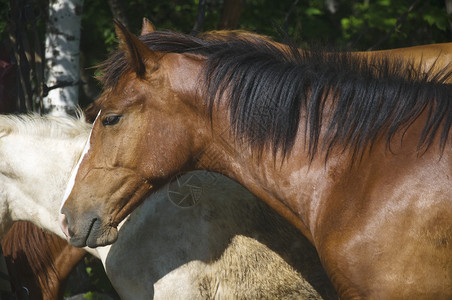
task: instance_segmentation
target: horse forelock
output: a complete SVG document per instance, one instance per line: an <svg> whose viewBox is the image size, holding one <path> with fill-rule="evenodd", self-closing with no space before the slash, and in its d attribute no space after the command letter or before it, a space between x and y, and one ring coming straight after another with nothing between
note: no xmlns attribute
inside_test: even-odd
<svg viewBox="0 0 452 300"><path fill-rule="evenodd" d="M0 135L6 135L16 133L16 134L31 135L58 139L61 138L74 138L80 136L86 137L87 132L91 129L91 125L85 121L84 115L81 112L78 117L56 117L47 115L45 116L41 116L37 114L17 115L0 115Z"/></svg>
<svg viewBox="0 0 452 300"><path fill-rule="evenodd" d="M290 46L282 48L267 39L254 34L222 34L216 39L214 33L207 36L206 40L178 33L166 32L155 32L139 38L152 50L176 53L193 53L205 56L204 77L200 82L204 82L206 105L210 108L211 116L219 101L225 101L230 111L230 120L235 136L260 151L266 146L272 147L274 155L280 150L284 156L290 152L298 134L301 112L305 112L304 126L307 146L311 160L322 149L328 157L329 151L336 147L351 151L354 155L362 153L384 132L388 144L395 134L401 129L409 127L422 113L427 112L424 128L419 140L418 150L429 148L440 131L440 145L443 150L452 124L451 85L445 84L452 77L448 66L438 72L433 67L428 70L422 70L422 64L382 57L369 58L354 56L349 53L314 51L302 51ZM117 52L102 65L102 79L106 87L114 87L128 69L124 52ZM325 106L329 109L330 116L326 125L324 114ZM320 140L321 126L327 127L324 139Z"/></svg>

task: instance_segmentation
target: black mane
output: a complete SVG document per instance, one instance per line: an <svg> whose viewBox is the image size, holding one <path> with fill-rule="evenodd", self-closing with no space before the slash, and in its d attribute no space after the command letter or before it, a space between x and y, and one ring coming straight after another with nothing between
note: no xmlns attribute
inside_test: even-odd
<svg viewBox="0 0 452 300"><path fill-rule="evenodd" d="M345 150L350 149L354 155L361 154L383 133L388 143L399 129L406 129L423 113L428 114L417 149L426 151L440 131L440 147L444 150L452 122L452 86L445 83L452 74L445 69L434 74L432 70L421 72L421 65L387 58L363 59L347 53L312 51L302 51L293 47L278 47L267 39L252 35L230 35L215 39L210 36L207 40L172 32L156 32L139 38L151 49L162 52L195 53L206 57L204 77L205 100L211 114L220 100L228 101L231 125L237 138L249 144L259 151L268 145L275 153L281 150L283 155L288 154L294 145L301 114L305 115L302 119L305 124L306 144L312 159L319 150L326 151L326 157L332 148L338 146ZM102 79L106 87L114 87L128 68L123 52L116 52L102 66ZM324 107L330 107L328 121L324 117ZM320 136L321 126L326 126L326 131ZM325 105L325 101L334 101L331 105Z"/></svg>

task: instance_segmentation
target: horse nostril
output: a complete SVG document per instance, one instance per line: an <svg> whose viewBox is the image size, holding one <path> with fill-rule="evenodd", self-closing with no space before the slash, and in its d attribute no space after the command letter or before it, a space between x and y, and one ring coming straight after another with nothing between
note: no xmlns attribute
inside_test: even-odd
<svg viewBox="0 0 452 300"><path fill-rule="evenodd" d="M66 237L67 239L71 239L70 238L73 233L73 232L70 231L68 227L68 223L66 215L60 213L59 218L59 224L62 231Z"/></svg>

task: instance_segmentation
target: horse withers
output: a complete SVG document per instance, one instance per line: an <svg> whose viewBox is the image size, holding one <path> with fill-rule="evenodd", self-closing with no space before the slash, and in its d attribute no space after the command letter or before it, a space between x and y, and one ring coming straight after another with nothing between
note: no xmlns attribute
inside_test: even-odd
<svg viewBox="0 0 452 300"><path fill-rule="evenodd" d="M83 155L73 173L62 207L62 225L72 244L78 246L97 246L114 242L117 237L116 225L141 202L150 191L162 185L180 172L196 169L204 169L220 172L240 182L298 229L313 243L332 282L342 299L383 298L450 299L452 295L452 223L452 184L450 127L452 122L450 68L422 68L422 63L385 58L371 58L341 53L310 52L278 47L264 38L226 37L209 41L175 33L153 32L138 39L117 23L120 48L104 65L104 91L98 100L100 110Z"/></svg>

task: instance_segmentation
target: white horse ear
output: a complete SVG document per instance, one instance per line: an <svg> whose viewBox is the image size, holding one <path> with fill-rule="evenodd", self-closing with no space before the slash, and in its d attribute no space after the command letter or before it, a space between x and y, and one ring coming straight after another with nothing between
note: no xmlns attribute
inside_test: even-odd
<svg viewBox="0 0 452 300"><path fill-rule="evenodd" d="M140 35L144 35L149 34L157 30L150 20L144 17L143 19L141 33Z"/></svg>
<svg viewBox="0 0 452 300"><path fill-rule="evenodd" d="M115 25L115 30L119 40L121 50L124 51L131 68L140 78L144 76L146 72L146 67L151 67L151 69L157 69L159 56L156 52L152 51L141 41L134 35L128 31L122 23L115 19L114 21Z"/></svg>

